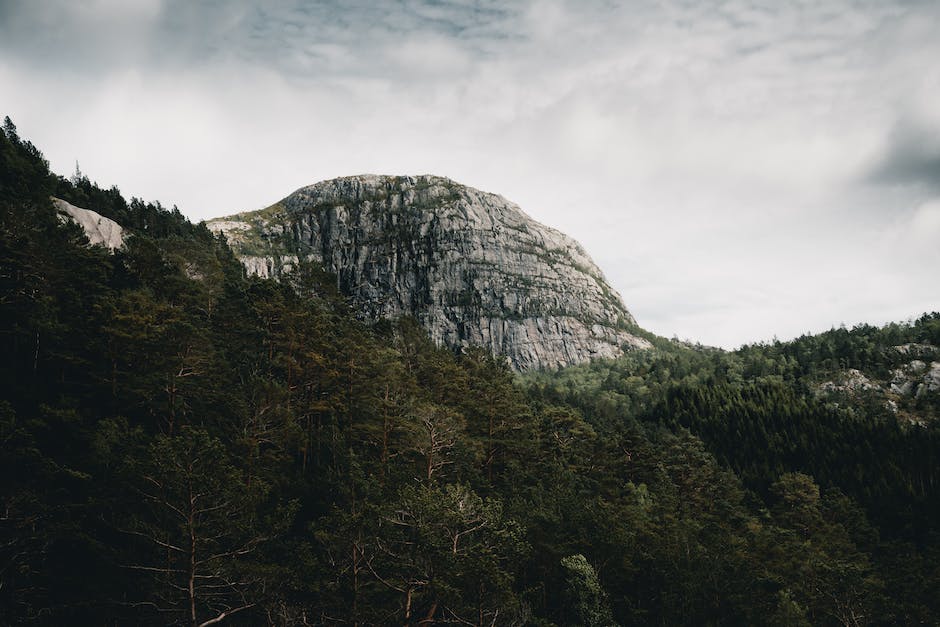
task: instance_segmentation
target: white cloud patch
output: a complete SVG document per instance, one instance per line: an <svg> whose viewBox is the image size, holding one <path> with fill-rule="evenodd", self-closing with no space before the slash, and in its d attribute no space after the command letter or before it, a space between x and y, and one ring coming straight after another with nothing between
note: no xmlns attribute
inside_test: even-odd
<svg viewBox="0 0 940 627"><path fill-rule="evenodd" d="M302 185L335 176L364 172L441 174L517 201L530 215L577 237L598 261L641 323L656 332L727 346L854 322L906 318L940 306L935 277L938 186L930 184L934 143L916 143L931 134L904 130L940 128L935 105L940 99L939 7L928 3L870 3L850 0L793 5L752 1L588 3L571 0L491 1L292 2L265 9L249 2L0 2L0 99L24 135L41 147L59 172L68 173L79 159L83 170L104 185L118 184L125 193L174 203L195 220L264 206Z"/></svg>

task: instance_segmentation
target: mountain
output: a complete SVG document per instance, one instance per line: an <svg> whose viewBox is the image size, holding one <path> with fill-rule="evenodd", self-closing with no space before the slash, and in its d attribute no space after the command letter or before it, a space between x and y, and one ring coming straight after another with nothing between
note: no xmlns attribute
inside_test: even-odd
<svg viewBox="0 0 940 627"><path fill-rule="evenodd" d="M299 259L314 260L336 275L339 289L350 297L363 316L372 319L410 315L418 319L436 343L455 348L478 344L508 357L515 370L553 368L585 362L596 357L614 358L629 350L650 348L623 302L582 247L570 237L535 221L506 199L435 176L410 177L365 175L334 179L303 187L267 209L208 221L209 229L223 233L249 273L265 277L281 277L296 266Z"/></svg>

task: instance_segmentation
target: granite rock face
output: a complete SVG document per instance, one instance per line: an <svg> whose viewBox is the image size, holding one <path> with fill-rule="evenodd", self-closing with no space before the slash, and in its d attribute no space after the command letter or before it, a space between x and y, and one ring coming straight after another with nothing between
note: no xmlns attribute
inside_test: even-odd
<svg viewBox="0 0 940 627"><path fill-rule="evenodd" d="M124 236L124 230L118 223L101 215L94 211L77 207L61 199L53 198L53 203L61 216L81 226L91 244L103 246L111 250L119 249L123 246Z"/></svg>
<svg viewBox="0 0 940 627"><path fill-rule="evenodd" d="M337 276L338 287L367 319L413 315L428 331L434 342L456 348L475 344L507 356L516 370L560 367L600 357L616 357L626 350L651 348L650 342L636 335L636 322L582 247L571 238L533 220L504 198L457 184L449 179L431 176L405 177L366 175L334 179L303 188L267 209L214 220L206 223L211 230L223 232L250 274L280 279L302 259L315 260Z"/></svg>

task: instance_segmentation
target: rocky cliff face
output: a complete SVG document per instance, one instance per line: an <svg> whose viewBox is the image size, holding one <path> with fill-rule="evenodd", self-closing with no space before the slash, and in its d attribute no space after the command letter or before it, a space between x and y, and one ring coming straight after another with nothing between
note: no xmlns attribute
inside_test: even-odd
<svg viewBox="0 0 940 627"><path fill-rule="evenodd" d="M364 316L372 318L412 315L420 321L436 342L453 347L480 345L508 356L515 369L553 368L601 357L616 357L626 350L651 347L648 341L635 335L636 323L599 269L576 241L557 231L537 223L504 198L460 185L448 179L430 176L398 177L366 175L329 180L299 190L267 209L209 221L208 228L223 232L250 273L277 278L290 271L301 258L315 260L337 275L339 289L351 297Z"/></svg>

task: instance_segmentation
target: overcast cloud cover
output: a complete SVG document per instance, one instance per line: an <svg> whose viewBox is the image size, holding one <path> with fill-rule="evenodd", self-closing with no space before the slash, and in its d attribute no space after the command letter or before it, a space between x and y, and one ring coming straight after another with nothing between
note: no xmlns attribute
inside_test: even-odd
<svg viewBox="0 0 940 627"><path fill-rule="evenodd" d="M513 2L441 0L278 2L159 0L0 0L0 110L43 150L55 171L68 175L78 159L84 172L103 186L118 185L125 194L176 205L195 221L266 206L301 186L332 177L367 172L395 174L435 173L508 197L535 218L575 236L588 249L644 328L726 347L848 324L904 320L940 305L940 2L834 1L631 2L540 0Z"/></svg>

